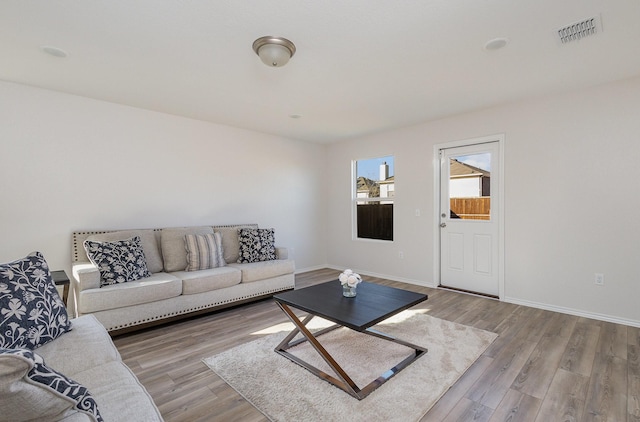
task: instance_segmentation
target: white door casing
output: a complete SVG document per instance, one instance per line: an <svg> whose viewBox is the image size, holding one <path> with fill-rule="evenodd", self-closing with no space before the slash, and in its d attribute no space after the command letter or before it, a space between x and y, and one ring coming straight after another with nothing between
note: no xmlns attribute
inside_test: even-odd
<svg viewBox="0 0 640 422"><path fill-rule="evenodd" d="M437 285L502 297L504 292L503 201L502 149L504 137L500 135L490 137L454 142L434 146L434 152L436 159L435 174L436 178L435 201L436 205L435 238L437 237L435 266ZM451 158L470 157L490 157L490 215L487 220L467 219L471 217L455 218L450 209L450 189L460 189L452 185L460 180L450 181ZM470 181L466 180L464 189L468 190Z"/></svg>

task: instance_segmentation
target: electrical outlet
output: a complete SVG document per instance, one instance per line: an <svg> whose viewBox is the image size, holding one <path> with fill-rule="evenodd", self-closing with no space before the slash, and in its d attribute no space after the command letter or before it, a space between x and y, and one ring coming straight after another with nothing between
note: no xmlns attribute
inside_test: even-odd
<svg viewBox="0 0 640 422"><path fill-rule="evenodd" d="M403 251L399 251L398 254L399 259L403 259L404 257L404 253Z"/></svg>
<svg viewBox="0 0 640 422"><path fill-rule="evenodd" d="M599 273L595 273L595 284L598 285L604 285L604 274Z"/></svg>

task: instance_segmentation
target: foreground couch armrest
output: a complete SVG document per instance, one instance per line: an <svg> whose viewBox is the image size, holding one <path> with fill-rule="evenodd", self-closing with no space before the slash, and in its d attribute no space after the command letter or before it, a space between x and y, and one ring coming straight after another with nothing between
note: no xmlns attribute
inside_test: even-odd
<svg viewBox="0 0 640 422"><path fill-rule="evenodd" d="M84 386L90 391L105 422L161 422L163 419L151 396L133 372L122 360L121 356L106 330L94 315L87 315L71 320L73 329L34 351L41 355L49 366ZM82 413L75 413L61 420L65 422L91 420Z"/></svg>
<svg viewBox="0 0 640 422"><path fill-rule="evenodd" d="M77 283L77 290L78 292L89 289L100 288L100 274L98 268L93 264L89 262L78 262L72 264L72 273L74 278Z"/></svg>

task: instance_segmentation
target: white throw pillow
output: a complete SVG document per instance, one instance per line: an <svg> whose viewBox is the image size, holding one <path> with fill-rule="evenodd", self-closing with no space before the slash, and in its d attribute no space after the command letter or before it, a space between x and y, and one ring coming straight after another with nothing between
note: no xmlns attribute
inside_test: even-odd
<svg viewBox="0 0 640 422"><path fill-rule="evenodd" d="M224 260L220 233L209 233L207 234L191 234L185 235L185 246L187 253L187 264L186 271L192 271L201 270L225 266L226 262Z"/></svg>

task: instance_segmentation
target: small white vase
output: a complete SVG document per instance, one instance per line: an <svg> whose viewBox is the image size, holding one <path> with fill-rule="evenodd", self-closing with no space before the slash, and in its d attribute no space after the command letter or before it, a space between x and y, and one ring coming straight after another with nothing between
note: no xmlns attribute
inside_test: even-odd
<svg viewBox="0 0 640 422"><path fill-rule="evenodd" d="M346 297L355 297L356 295L356 286L352 287L351 287L346 284L344 285L343 286L343 296Z"/></svg>

